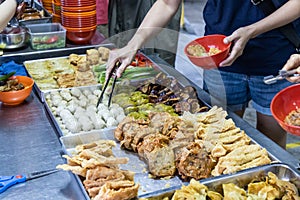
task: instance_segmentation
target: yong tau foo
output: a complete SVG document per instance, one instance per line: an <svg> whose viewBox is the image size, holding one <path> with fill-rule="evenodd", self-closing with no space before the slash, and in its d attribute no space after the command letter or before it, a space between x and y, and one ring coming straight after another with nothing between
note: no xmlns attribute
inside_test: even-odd
<svg viewBox="0 0 300 200"><path fill-rule="evenodd" d="M228 56L230 49L231 43L225 44L223 41L226 36L224 35L220 35L216 34L214 35L209 35L199 38L196 39L192 41L186 45L184 51L186 55L190 60L192 63L204 69L208 69L217 68L221 62L222 61Z"/></svg>
<svg viewBox="0 0 300 200"><path fill-rule="evenodd" d="M225 200L273 200L277 199L296 200L300 199L297 187L292 182L281 180L272 172L268 172L267 176L266 176L261 180L256 180L254 179L247 184L243 188L233 183L225 183L221 184L221 191L217 191L210 189L205 185L193 179L190 182L187 186L183 185L180 190L176 190L174 194L169 194L171 193L160 195L159 197L143 198L139 200L158 200L156 199L168 200L196 199Z"/></svg>

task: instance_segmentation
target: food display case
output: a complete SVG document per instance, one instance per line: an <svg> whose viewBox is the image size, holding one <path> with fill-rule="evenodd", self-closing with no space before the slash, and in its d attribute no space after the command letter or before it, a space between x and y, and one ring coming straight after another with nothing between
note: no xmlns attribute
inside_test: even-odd
<svg viewBox="0 0 300 200"><path fill-rule="evenodd" d="M9 107L0 104L1 149L0 163L1 175L13 175L19 173L26 173L54 168L58 165L66 163L62 155L67 154L71 154L76 145L90 142L91 140L106 139L114 140L113 133L115 127L73 134L64 136L61 126L57 123L49 106L45 101L40 101L38 88L35 88L35 92L22 104L16 107ZM59 172L48 176L13 186L4 192L0 194L0 199L89 199L85 190L79 177L70 172L60 171ZM264 166L252 169L218 177L203 179L201 182L208 185L212 185L219 181L230 181L245 177L244 174L270 171L274 171L282 178L294 179L295 177L299 182L299 175L297 169L299 166L299 161L268 138L232 112L228 109L228 117L232 119L237 127L244 130L251 139L251 143L256 144L266 149L272 162L288 164L286 165L276 165ZM145 164L135 153L122 150L119 147L120 144L116 141L117 145L113 150L116 155L129 157L130 162L122 168L136 172L135 179L141 186L138 195L145 198L151 197L169 192L171 193L182 185L188 183L182 181L178 176L168 179L154 179L149 177ZM210 107L211 97L204 91L188 80L181 74L172 67L155 55L147 55L146 57L158 66L158 70L162 72L168 76L173 77L183 86L193 86L196 90L198 98L204 106ZM60 52L56 54L57 50L48 50L52 57L67 56L67 54L80 52L75 48L63 53ZM31 55L29 53L27 57L13 57L22 62L36 59L37 55ZM84 48L80 48L82 53L90 46ZM47 57L42 51L42 56ZM9 56L3 59L8 59Z"/></svg>

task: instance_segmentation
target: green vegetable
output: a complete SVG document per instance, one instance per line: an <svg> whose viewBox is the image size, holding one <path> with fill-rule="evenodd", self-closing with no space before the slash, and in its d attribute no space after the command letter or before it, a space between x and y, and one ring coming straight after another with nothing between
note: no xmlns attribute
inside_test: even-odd
<svg viewBox="0 0 300 200"><path fill-rule="evenodd" d="M132 112L128 114L128 116L133 117L136 119L145 119L146 120L148 115L144 113L138 112Z"/></svg>
<svg viewBox="0 0 300 200"><path fill-rule="evenodd" d="M105 73L106 69L106 62L105 64L97 65L93 67L93 71L96 72L103 72L104 71Z"/></svg>
<svg viewBox="0 0 300 200"><path fill-rule="evenodd" d="M0 77L0 81L5 81L16 73L14 70L13 72L11 72L7 74Z"/></svg>
<svg viewBox="0 0 300 200"><path fill-rule="evenodd" d="M63 37L58 37L60 36L55 37L55 42L52 38L54 37L46 36L42 36L44 37L33 37L31 43L32 50L33 49L38 50L49 49L56 48L60 48L65 47L65 38ZM51 40L53 41L50 41Z"/></svg>
<svg viewBox="0 0 300 200"><path fill-rule="evenodd" d="M159 73L159 72L154 69L151 67L132 67L128 68L123 72L122 77L118 78L117 80L118 82L123 80L126 79L133 80L149 78L154 76ZM98 76L98 81L100 84L104 84L105 83L106 69L106 64L104 64L100 65L94 66L93 70L96 76L97 78Z"/></svg>

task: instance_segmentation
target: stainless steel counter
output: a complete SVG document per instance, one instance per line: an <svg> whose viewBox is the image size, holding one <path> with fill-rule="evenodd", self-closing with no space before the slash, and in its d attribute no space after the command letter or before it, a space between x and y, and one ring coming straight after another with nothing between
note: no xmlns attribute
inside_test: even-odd
<svg viewBox="0 0 300 200"><path fill-rule="evenodd" d="M56 167L56 165L64 162L61 156L62 150L57 134L41 102L33 91L30 97L20 105L16 106L5 106L0 103L0 175L14 175L18 173L26 173L43 170L52 169ZM64 171L61 171L54 174L13 186L0 195L0 199L18 200L21 199L53 199L57 200L62 199L85 199L75 178L72 174ZM239 117L229 111L229 116L235 121L237 126L245 130L247 134L280 160L296 168L299 161L286 151L282 149ZM156 56L149 56L154 62L161 66L161 70L172 76L177 77L182 84L186 85L190 84L195 86L182 76L182 75ZM199 98L203 101L209 103L210 99L209 95L199 88L197 88Z"/></svg>
<svg viewBox="0 0 300 200"><path fill-rule="evenodd" d="M55 132L44 110L43 106L36 95L32 92L31 96L23 103L17 106L5 106L0 103L0 175L15 175L19 173L27 173L55 168L57 164L60 164L64 162L61 156L61 145ZM50 175L13 186L4 192L0 194L0 199L18 200L23 199L25 200L30 199L76 199L80 200L84 198L80 188L76 182L74 175L68 172L60 171Z"/></svg>

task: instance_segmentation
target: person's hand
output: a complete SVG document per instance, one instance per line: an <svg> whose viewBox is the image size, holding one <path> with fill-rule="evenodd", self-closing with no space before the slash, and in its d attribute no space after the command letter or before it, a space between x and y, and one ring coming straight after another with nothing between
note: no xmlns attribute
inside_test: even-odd
<svg viewBox="0 0 300 200"><path fill-rule="evenodd" d="M232 64L238 57L242 55L244 49L247 43L250 39L251 37L250 32L247 27L241 27L232 33L231 35L224 38L224 43L227 44L231 42L232 42L232 45L231 50L228 57L224 60L221 62L219 66L223 67L232 65Z"/></svg>
<svg viewBox="0 0 300 200"><path fill-rule="evenodd" d="M286 63L283 67L282 70L288 70L286 71L290 70L297 69L297 73L300 74L300 54L293 54L293 56L292 54ZM287 77L286 79L291 82L296 83L300 82L300 76L293 76L291 77Z"/></svg>
<svg viewBox="0 0 300 200"><path fill-rule="evenodd" d="M118 78L121 77L121 76L124 71L131 63L134 58L137 51L133 50L128 46L125 46L124 48L111 50L109 56L107 63L106 70L106 81L108 78L108 76L115 64L115 63L119 61L121 64L119 68L117 69L116 74Z"/></svg>

